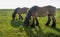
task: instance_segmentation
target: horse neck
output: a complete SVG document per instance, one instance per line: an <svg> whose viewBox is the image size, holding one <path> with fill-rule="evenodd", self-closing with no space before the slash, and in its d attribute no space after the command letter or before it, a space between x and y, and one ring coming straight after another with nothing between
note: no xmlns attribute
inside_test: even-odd
<svg viewBox="0 0 60 37"><path fill-rule="evenodd" d="M26 18L29 19L30 19L31 15L32 14L28 12Z"/></svg>
<svg viewBox="0 0 60 37"><path fill-rule="evenodd" d="M13 14L15 17L17 13L17 10L15 10Z"/></svg>

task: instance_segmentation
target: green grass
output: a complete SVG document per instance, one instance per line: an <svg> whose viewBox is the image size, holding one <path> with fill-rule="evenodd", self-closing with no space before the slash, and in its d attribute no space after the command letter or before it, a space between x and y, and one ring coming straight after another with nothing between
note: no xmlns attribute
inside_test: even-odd
<svg viewBox="0 0 60 37"><path fill-rule="evenodd" d="M47 21L47 17L38 17L39 22L39 26L41 27L37 27L37 25L35 28L31 28L29 25L29 27L25 27L23 24L24 20L22 21L23 20L18 20L18 16L17 14L17 18L16 16L17 20L13 21L11 17L13 12L13 8L12 10L10 9L0 9L0 37L60 37L60 9L56 11L56 17L55 15L57 24L55 29L53 28L45 26L45 24ZM25 19L25 14L23 14L22 15ZM32 22L32 21L33 20L29 21ZM51 26L51 24L49 25L50 26ZM50 22L52 23L52 21Z"/></svg>

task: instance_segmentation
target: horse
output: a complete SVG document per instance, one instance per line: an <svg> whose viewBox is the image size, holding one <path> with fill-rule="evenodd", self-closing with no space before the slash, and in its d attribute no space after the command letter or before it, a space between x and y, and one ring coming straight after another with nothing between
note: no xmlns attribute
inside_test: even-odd
<svg viewBox="0 0 60 37"><path fill-rule="evenodd" d="M24 21L24 25L27 26L29 25L29 19L32 15L33 21L31 25L29 26L34 27L36 26L34 25L39 26L39 23L37 17L42 17L47 16L48 18L48 20L45 25L48 26L49 26L51 19L52 17L52 22L53 20L51 27L56 27L56 21L55 17L56 13L56 7L50 5L42 7L36 6L32 6L27 12L27 14ZM36 22L36 23L33 22L37 21Z"/></svg>
<svg viewBox="0 0 60 37"><path fill-rule="evenodd" d="M22 19L23 21L23 17L20 15L26 13L29 8L25 7L22 8L18 7L14 10L14 11L12 15L12 18L14 21L17 13L19 16L19 20Z"/></svg>

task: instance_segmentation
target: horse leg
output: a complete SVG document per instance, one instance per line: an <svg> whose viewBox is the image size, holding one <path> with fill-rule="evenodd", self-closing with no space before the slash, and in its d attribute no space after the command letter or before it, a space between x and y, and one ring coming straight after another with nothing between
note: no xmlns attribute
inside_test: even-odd
<svg viewBox="0 0 60 37"><path fill-rule="evenodd" d="M34 27L35 18L33 16L33 21L31 27Z"/></svg>
<svg viewBox="0 0 60 37"><path fill-rule="evenodd" d="M19 13L19 21L21 17L22 21L23 19L23 18Z"/></svg>
<svg viewBox="0 0 60 37"><path fill-rule="evenodd" d="M54 16L53 15L52 20L53 20L52 27L54 27L55 29L56 25L56 20Z"/></svg>
<svg viewBox="0 0 60 37"><path fill-rule="evenodd" d="M26 17L24 23L25 26L28 26L29 24L29 19L30 18Z"/></svg>
<svg viewBox="0 0 60 37"><path fill-rule="evenodd" d="M20 19L20 14L19 16L19 21Z"/></svg>
<svg viewBox="0 0 60 37"><path fill-rule="evenodd" d="M29 26L29 22L31 15L29 11L24 21L24 25L27 26Z"/></svg>
<svg viewBox="0 0 60 37"><path fill-rule="evenodd" d="M48 26L50 23L51 19L49 15L48 16L48 20L46 24L44 25Z"/></svg>
<svg viewBox="0 0 60 37"><path fill-rule="evenodd" d="M21 16L22 21L23 19L23 17Z"/></svg>
<svg viewBox="0 0 60 37"><path fill-rule="evenodd" d="M39 26L39 22L38 22L37 18L35 18L36 22L36 26Z"/></svg>

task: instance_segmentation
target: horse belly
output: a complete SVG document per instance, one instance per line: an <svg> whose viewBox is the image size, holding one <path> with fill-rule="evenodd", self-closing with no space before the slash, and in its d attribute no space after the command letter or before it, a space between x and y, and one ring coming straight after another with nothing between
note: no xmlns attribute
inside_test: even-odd
<svg viewBox="0 0 60 37"><path fill-rule="evenodd" d="M40 11L36 13L36 16L41 17L47 16L48 14L48 12L47 11L43 12L45 11Z"/></svg>

